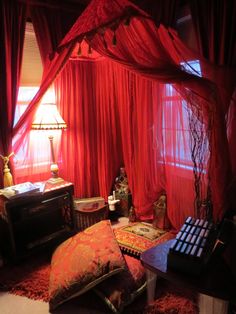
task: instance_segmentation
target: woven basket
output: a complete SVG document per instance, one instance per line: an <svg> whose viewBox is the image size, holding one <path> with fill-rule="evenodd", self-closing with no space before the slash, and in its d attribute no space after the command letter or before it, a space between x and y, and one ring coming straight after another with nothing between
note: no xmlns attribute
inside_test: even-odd
<svg viewBox="0 0 236 314"><path fill-rule="evenodd" d="M81 231L102 220L104 220L108 219L108 215L109 211L108 205L107 204L103 206L98 208L86 209L79 209L79 210L75 208L76 215L77 229L79 231Z"/></svg>

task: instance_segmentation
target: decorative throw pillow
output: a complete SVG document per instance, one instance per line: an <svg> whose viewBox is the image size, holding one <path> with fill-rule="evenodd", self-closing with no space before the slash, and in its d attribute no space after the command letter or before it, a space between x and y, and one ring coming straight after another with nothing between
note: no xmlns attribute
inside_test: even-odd
<svg viewBox="0 0 236 314"><path fill-rule="evenodd" d="M59 305L70 299L87 291L108 277L118 273L127 269L127 266L115 237L109 220L104 220L88 228L63 242L56 250L52 256L49 286L49 302L50 310L54 310Z"/></svg>
<svg viewBox="0 0 236 314"><path fill-rule="evenodd" d="M163 229L154 228L151 224L142 222L137 222L118 228L114 229L115 236L122 250L137 257L143 252L151 247L171 239L175 237L173 233L162 230Z"/></svg>
<svg viewBox="0 0 236 314"><path fill-rule="evenodd" d="M137 259L128 255L124 254L125 259L128 267L127 271L118 274L110 278L96 286L93 290L102 298L111 310L115 313L121 313L125 306L129 305L136 298L146 289L146 277L145 270L140 261Z"/></svg>

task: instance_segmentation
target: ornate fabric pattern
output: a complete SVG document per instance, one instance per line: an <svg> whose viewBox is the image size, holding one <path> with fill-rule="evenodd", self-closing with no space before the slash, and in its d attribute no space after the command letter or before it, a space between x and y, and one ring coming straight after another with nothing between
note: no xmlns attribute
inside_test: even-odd
<svg viewBox="0 0 236 314"><path fill-rule="evenodd" d="M127 271L116 275L103 282L94 288L94 290L104 301L108 306L114 313L118 313L122 312L123 308L129 304L146 289L146 279L145 270L140 261L133 257L124 254L125 259L128 267Z"/></svg>
<svg viewBox="0 0 236 314"><path fill-rule="evenodd" d="M136 256L140 256L141 253L151 247L171 239L175 237L173 233L165 231L161 229L155 228L150 224L142 222L137 222L124 227L118 228L114 230L115 236L122 250Z"/></svg>
<svg viewBox="0 0 236 314"><path fill-rule="evenodd" d="M53 255L51 262L51 269L49 286L50 310L54 309L59 305L64 302L87 291L106 278L119 272L124 271L127 267L126 263L123 257L118 244L116 240L109 220L104 220L88 228L65 241L57 248Z"/></svg>
<svg viewBox="0 0 236 314"><path fill-rule="evenodd" d="M140 15L148 17L148 14L143 11L132 3L126 0L113 1L101 0L93 0L79 17L73 26L64 38L60 46L68 46L70 42L78 40L80 41L86 34L88 38L90 32L95 30L105 25L117 23L117 21L122 20L124 17Z"/></svg>

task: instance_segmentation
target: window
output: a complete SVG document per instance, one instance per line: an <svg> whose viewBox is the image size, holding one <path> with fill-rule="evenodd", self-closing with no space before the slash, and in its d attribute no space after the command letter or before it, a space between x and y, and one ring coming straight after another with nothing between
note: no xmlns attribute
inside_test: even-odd
<svg viewBox="0 0 236 314"><path fill-rule="evenodd" d="M163 104L162 111L162 118L163 140L164 145L163 156L168 164L187 169L191 170L193 169L190 145L190 139L191 135L189 125L189 109L185 100L181 96L173 87L171 84L165 84L163 90L163 96L162 100ZM185 70L196 75L201 76L201 71L200 64L198 60L194 60L187 63L180 64L185 68Z"/></svg>
<svg viewBox="0 0 236 314"><path fill-rule="evenodd" d="M33 98L34 96L37 92L39 88L40 87L35 86L27 87L28 86L23 87L23 86L19 88L19 89L17 102L15 115L14 120L14 125L16 125L16 124L27 107L27 106Z"/></svg>
<svg viewBox="0 0 236 314"><path fill-rule="evenodd" d="M21 72L20 85L23 86L40 86L43 70L43 68L40 54L37 42L36 37L32 23L28 22L26 23L25 36L23 51L23 56Z"/></svg>
<svg viewBox="0 0 236 314"><path fill-rule="evenodd" d="M48 141L47 131L38 131L32 130L29 137L27 145L22 145L18 151L15 156L15 165L16 169L20 170L20 168L25 170L32 167L32 163L34 167L35 167L35 171L43 171L42 166L48 166L50 161L49 140ZM15 119L14 124L16 124L19 119L24 112L30 102L39 89L40 88L35 86L29 87L30 86L24 87L19 88L18 98L18 102L16 108ZM41 102L55 102L54 89L50 89L44 96ZM57 141L57 135L55 135ZM38 166L38 170L36 168Z"/></svg>
<svg viewBox="0 0 236 314"><path fill-rule="evenodd" d="M50 150L50 146L47 131L37 131L31 130L29 136L19 149L15 154L14 160L16 177L18 182L25 181L32 181L41 180L41 175L49 176L50 160L51 153ZM14 126L16 124L39 89L39 86L41 82L42 72L42 64L38 46L32 23L27 23L26 28L23 55L21 76L17 102L14 120ZM54 90L52 87L44 96L41 102L55 102L55 97ZM54 136L54 142L60 141L60 131ZM17 136L13 140L13 144L17 137Z"/></svg>
<svg viewBox="0 0 236 314"><path fill-rule="evenodd" d="M181 65L187 72L191 73L200 77L202 76L201 69L200 65L199 60L191 60L193 61L188 61L188 63L181 63Z"/></svg>

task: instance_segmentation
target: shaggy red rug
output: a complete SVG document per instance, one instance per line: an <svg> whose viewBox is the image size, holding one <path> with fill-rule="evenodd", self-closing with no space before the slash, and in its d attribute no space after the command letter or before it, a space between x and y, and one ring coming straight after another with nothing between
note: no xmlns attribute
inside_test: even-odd
<svg viewBox="0 0 236 314"><path fill-rule="evenodd" d="M27 297L31 299L48 302L48 290L50 270L50 259L47 257L40 256L27 259L25 262L22 262L17 265L6 266L0 270L0 291L6 291L13 294ZM163 279L158 279L158 287L156 295L156 301L152 304L146 307L146 294L141 295L135 302L124 310L124 314L173 314L198 314L198 307L196 301L196 296L187 291L179 290ZM83 305L91 304L91 300L94 296L87 294L80 298ZM94 303L97 302L97 309L101 304L101 300L94 299ZM106 313L110 311L104 306Z"/></svg>
<svg viewBox="0 0 236 314"><path fill-rule="evenodd" d="M0 270L0 290L9 292L16 295L23 296L36 300L48 301L48 292L50 269L50 260L48 257L38 256L27 259L27 261L20 263L16 265L10 265L6 266Z"/></svg>

